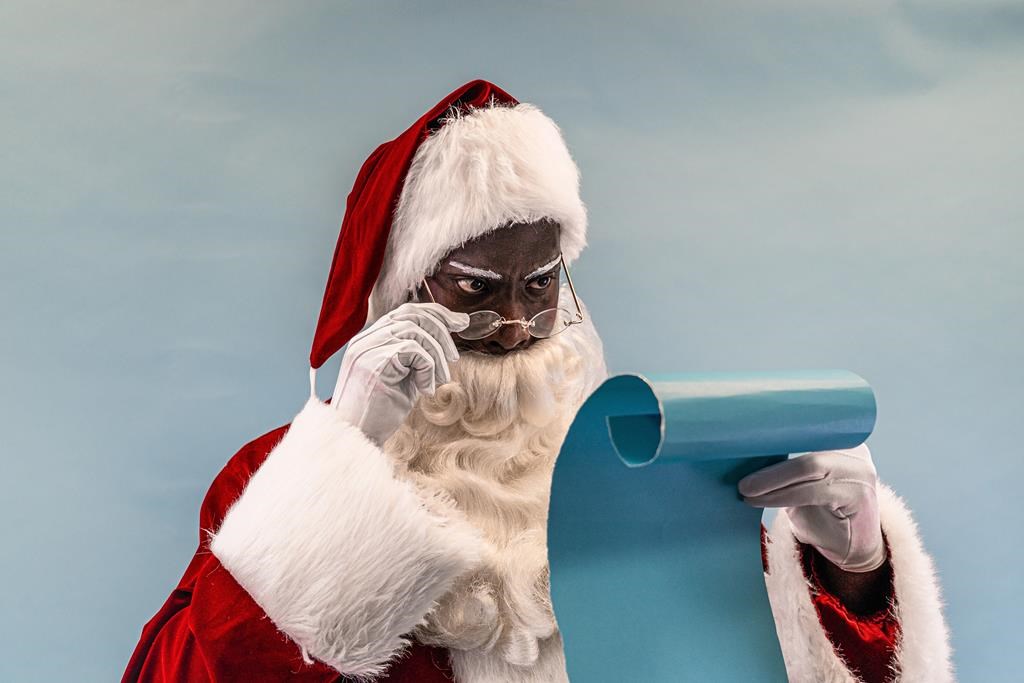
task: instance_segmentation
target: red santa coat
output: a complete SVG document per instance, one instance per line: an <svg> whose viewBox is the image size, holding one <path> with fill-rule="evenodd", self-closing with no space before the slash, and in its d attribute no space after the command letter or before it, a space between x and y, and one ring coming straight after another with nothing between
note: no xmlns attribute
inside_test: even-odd
<svg viewBox="0 0 1024 683"><path fill-rule="evenodd" d="M305 663L298 646L278 630L263 610L210 552L208 531L219 527L230 507L241 495L250 479L285 435L290 425L285 425L263 435L243 446L217 475L207 493L200 510L199 546L178 585L157 613L143 628L141 636L122 678L123 682L144 681L154 683L208 682L215 683L288 680L297 682L320 683L349 680L322 662ZM395 662L381 682L451 683L453 679L446 651L414 643L405 656Z"/></svg>
<svg viewBox="0 0 1024 683"><path fill-rule="evenodd" d="M929 557L924 553L907 510L888 488L881 487L882 521L893 567L892 607L874 615L854 615L821 585L813 571L810 548L793 539L784 511L779 513L771 534L762 537L767 583L790 680L843 681L952 680L947 632L939 610L940 600ZM247 486L290 429L285 425L246 444L218 474L201 505L199 546L178 586L144 629L123 677L122 682L208 681L218 683L238 681L351 681L329 665L306 656L288 632L289 619L276 607L264 609L210 550L210 532L220 529L233 504L247 494ZM383 653L391 662L379 681L429 683L455 680L445 650L413 643L410 647ZM347 432L329 435L343 445L357 437ZM264 595L261 604L272 605L274 600ZM901 637L910 628L914 638ZM287 467L302 467L301 463L290 462ZM301 429L310 429L308 418Z"/></svg>

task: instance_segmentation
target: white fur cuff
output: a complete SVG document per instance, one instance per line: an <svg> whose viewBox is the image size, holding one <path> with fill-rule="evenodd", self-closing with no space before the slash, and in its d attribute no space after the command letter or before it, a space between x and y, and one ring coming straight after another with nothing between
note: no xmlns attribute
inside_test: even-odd
<svg viewBox="0 0 1024 683"><path fill-rule="evenodd" d="M881 524L890 549L898 620L902 632L897 646L896 663L900 682L945 683L954 680L948 629L942 613L941 593L931 558L925 552L915 523L905 503L886 485L880 483L878 494ZM810 586L803 572L798 545L785 510L780 510L772 527L768 549L768 592L790 681L824 681L840 683L857 683L857 679L834 650L818 619L810 594Z"/></svg>
<svg viewBox="0 0 1024 683"><path fill-rule="evenodd" d="M380 675L409 642L405 637L423 618L459 575L474 568L480 560L481 540L476 531L457 515L441 516L434 511L447 509L442 502L425 499L411 484L396 479L390 461L359 430L343 421L331 407L312 397L252 479L212 539L210 549L281 630L301 646L303 651L349 676L364 678Z"/></svg>

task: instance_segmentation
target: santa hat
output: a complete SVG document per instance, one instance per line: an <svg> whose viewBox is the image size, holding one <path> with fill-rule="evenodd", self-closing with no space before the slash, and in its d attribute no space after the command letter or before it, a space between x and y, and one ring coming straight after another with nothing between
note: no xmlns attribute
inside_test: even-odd
<svg viewBox="0 0 1024 683"><path fill-rule="evenodd" d="M395 139L380 145L365 161L350 192L310 354L311 369L319 368L370 320L396 308L447 253L471 240L512 223L551 219L560 225L561 250L566 263L572 262L585 247L586 211L579 195L579 173L556 124L533 105L521 102L488 81L475 80L453 91Z"/></svg>

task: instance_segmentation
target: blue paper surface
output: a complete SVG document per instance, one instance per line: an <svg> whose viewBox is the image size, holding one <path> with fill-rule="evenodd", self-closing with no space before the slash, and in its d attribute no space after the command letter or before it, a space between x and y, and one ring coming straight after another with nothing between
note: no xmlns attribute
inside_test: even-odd
<svg viewBox="0 0 1024 683"><path fill-rule="evenodd" d="M876 407L873 393L862 377L840 370L757 373L708 373L653 376L619 375L604 382L581 407L566 437L554 473L548 529L552 598L565 645L569 675L574 682L590 683L634 681L784 681L786 676L764 584L760 550L761 510L743 504L735 485L743 476L795 453L853 447L865 441L874 427Z"/></svg>

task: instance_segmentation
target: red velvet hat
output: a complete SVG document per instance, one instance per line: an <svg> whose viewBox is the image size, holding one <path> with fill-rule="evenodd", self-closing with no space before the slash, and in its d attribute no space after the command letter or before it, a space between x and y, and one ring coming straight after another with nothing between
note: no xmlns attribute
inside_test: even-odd
<svg viewBox="0 0 1024 683"><path fill-rule="evenodd" d="M529 222L547 218L559 222L563 255L567 263L575 259L585 245L586 213L579 196L579 174L557 126L535 106L521 103L499 87L477 79L453 91L395 139L380 145L365 161L350 192L326 288L310 356L311 368L319 368L371 319L375 319L408 299L414 287L447 253L473 239L512 222Z"/></svg>

